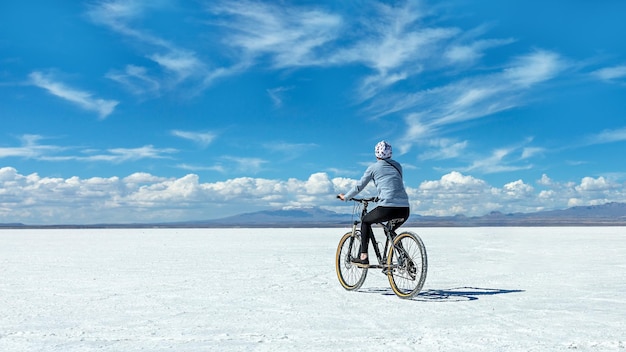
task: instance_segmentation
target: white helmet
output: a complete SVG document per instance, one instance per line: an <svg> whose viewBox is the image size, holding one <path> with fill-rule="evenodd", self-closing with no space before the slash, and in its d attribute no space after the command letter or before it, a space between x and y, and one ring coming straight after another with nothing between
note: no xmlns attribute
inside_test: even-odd
<svg viewBox="0 0 626 352"><path fill-rule="evenodd" d="M383 140L378 143L375 148L375 154L377 158L382 159L386 159L391 158L392 154L392 148L390 144Z"/></svg>

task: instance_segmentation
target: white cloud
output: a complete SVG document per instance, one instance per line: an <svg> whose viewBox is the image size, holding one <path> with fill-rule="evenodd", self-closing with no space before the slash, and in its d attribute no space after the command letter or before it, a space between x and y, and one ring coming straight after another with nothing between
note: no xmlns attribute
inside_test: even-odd
<svg viewBox="0 0 626 352"><path fill-rule="evenodd" d="M181 81L193 75L204 71L204 64L199 60L197 58L195 52L177 49L164 54L155 54L148 56L154 61L167 70L176 74L176 80Z"/></svg>
<svg viewBox="0 0 626 352"><path fill-rule="evenodd" d="M282 180L245 177L209 183L202 183L198 175L190 174L177 178L155 176L147 173L135 173L125 177L91 178L68 177L43 177L37 174L23 175L11 167L2 167L0 171L0 222L22 222L32 224L131 222L197 220L222 217L257 209L319 206L349 212L352 208L334 199L334 195L345 191L357 181L347 178L329 178L326 173L315 173L305 180L293 179ZM547 182L548 176L544 175L543 189L535 189L521 180L510 182L499 188L478 178L455 171L442 176L439 180L425 181L417 188L408 187L413 213L424 215L453 215L460 213L470 216L483 215L495 210L505 212L527 212L542 209L564 208L573 204L600 204L607 201L626 201L626 185L613 182L601 177L595 178L585 177L578 183Z"/></svg>
<svg viewBox="0 0 626 352"><path fill-rule="evenodd" d="M70 155L50 155L37 157L38 159L48 161L69 161L94 162L99 162L120 163L145 159L164 159L171 158L170 155L178 152L178 150L171 148L156 148L151 145L145 145L145 146L134 148L111 148L104 151L96 150L84 150L82 155L78 155L74 154Z"/></svg>
<svg viewBox="0 0 626 352"><path fill-rule="evenodd" d="M210 132L199 132L176 130L171 130L171 134L177 137L193 141L202 147L206 147L213 142L213 141L217 136L217 134Z"/></svg>
<svg viewBox="0 0 626 352"><path fill-rule="evenodd" d="M120 162L144 159L156 159L169 158L169 154L177 153L177 150L172 148L156 148L151 145L147 145L136 148L112 148L107 150L110 154L103 154L87 157L86 160L94 161L95 160L103 160L115 162Z"/></svg>
<svg viewBox="0 0 626 352"><path fill-rule="evenodd" d="M114 31L137 40L157 46L166 47L171 47L170 43L162 39L132 28L129 23L144 16L151 6L158 6L158 2L124 1L126 0L104 0L92 4L87 12L87 16L95 23L104 25Z"/></svg>
<svg viewBox="0 0 626 352"><path fill-rule="evenodd" d="M553 52L543 50L539 50L532 53L522 56L516 58L510 67L504 70L503 77L515 85L526 88L551 79L563 69L565 64L560 56Z"/></svg>
<svg viewBox="0 0 626 352"><path fill-rule="evenodd" d="M276 88L268 89L266 90L275 107L280 108L278 107L282 107L283 103L283 93L293 89L293 87L278 87Z"/></svg>
<svg viewBox="0 0 626 352"><path fill-rule="evenodd" d="M592 75L599 79L609 81L624 78L626 78L626 65L619 65L621 66L616 66L603 68L592 72Z"/></svg>
<svg viewBox="0 0 626 352"><path fill-rule="evenodd" d="M458 125L467 121L482 118L526 104L524 98L534 86L553 78L567 66L558 54L545 51L537 51L515 58L503 71L466 78L441 86L407 94L389 94L373 99L367 111L377 117L397 113L403 113L407 126L406 131L400 141L407 152L413 144L428 143L428 139L439 138L443 131L452 126L458 129Z"/></svg>
<svg viewBox="0 0 626 352"><path fill-rule="evenodd" d="M109 0L111 1L101 1L90 6L87 16L96 24L102 25L140 45L135 46L139 56L147 58L158 65L159 70L150 70L145 67L129 64L123 70L115 69L110 70L106 77L121 84L135 94L140 95L159 95L164 91L171 91L186 83L193 96L212 83L215 79L230 71L220 68L208 69L208 65L198 58L195 51L179 47L176 43L153 34L146 30L138 29L139 25L136 23L151 11L167 11L167 5L162 2L149 2Z"/></svg>
<svg viewBox="0 0 626 352"><path fill-rule="evenodd" d="M521 159L528 159L536 155L539 155L545 152L546 150L545 148L537 147L524 147L523 150L522 154Z"/></svg>
<svg viewBox="0 0 626 352"><path fill-rule="evenodd" d="M424 181L419 187L420 190L429 191L444 191L444 193L450 193L451 190L455 193L471 194L483 192L488 187L485 181L470 176L464 175L455 171L441 177L441 180L429 181Z"/></svg>
<svg viewBox="0 0 626 352"><path fill-rule="evenodd" d="M516 40L510 39L482 39L484 40L479 40L466 44L453 44L444 51L443 56L452 64L460 64L472 63L482 58L484 54L483 52L489 48L503 46L514 42Z"/></svg>
<svg viewBox="0 0 626 352"><path fill-rule="evenodd" d="M534 188L530 185L524 183L523 180L519 180L512 182L508 183L503 186L503 193L507 198L514 199L525 199L533 195Z"/></svg>
<svg viewBox="0 0 626 352"><path fill-rule="evenodd" d="M161 182L166 180L166 178L160 177L155 176L148 173L142 172L138 172L123 178L124 182L130 185L134 185L141 184Z"/></svg>
<svg viewBox="0 0 626 352"><path fill-rule="evenodd" d="M618 187L618 185L608 181L603 177L599 177L595 179L591 177L584 177L581 182L580 185L576 186L576 189L583 192L603 192L609 190L613 188Z"/></svg>
<svg viewBox="0 0 626 352"><path fill-rule="evenodd" d="M112 113L119 102L114 100L107 100L93 97L91 93L69 87L62 83L54 81L52 77L41 72L35 71L29 75L32 84L46 90L53 95L68 101L86 110L97 112L100 118L105 118Z"/></svg>
<svg viewBox="0 0 626 352"><path fill-rule="evenodd" d="M537 181L538 184L544 186L550 186L553 184L553 180L545 174L542 174L542 175L541 179Z"/></svg>
<svg viewBox="0 0 626 352"><path fill-rule="evenodd" d="M587 144L599 144L612 143L617 142L626 141L626 127L621 128L613 130L606 130L600 133L591 136L586 139Z"/></svg>
<svg viewBox="0 0 626 352"><path fill-rule="evenodd" d="M367 20L353 19L354 31L360 35L355 36L356 44L336 51L326 59L329 64L347 64L360 63L376 72L364 78L359 89L360 100L366 100L371 98L381 91L397 83L423 71L425 65L430 63L441 55L441 49L447 40L461 32L455 28L427 27L420 21L426 12L417 1L407 1L402 6L396 7L379 3L373 6L376 15L372 16L367 12L361 16L367 16Z"/></svg>
<svg viewBox="0 0 626 352"><path fill-rule="evenodd" d="M54 162L59 161L103 162L119 163L144 159L165 159L178 152L178 150L171 148L157 148L151 145L147 145L135 148L111 148L104 151L89 149L84 149L76 153L76 148L64 147L42 144L39 142L47 137L27 134L20 137L23 145L16 147L0 147L0 158L5 158L14 157L31 159Z"/></svg>
<svg viewBox="0 0 626 352"><path fill-rule="evenodd" d="M127 65L123 71L116 70L112 70L106 74L106 78L110 79L117 82L128 89L134 94L138 95L151 94L157 94L161 91L162 83L158 80L151 77L146 68L134 65Z"/></svg>
<svg viewBox="0 0 626 352"><path fill-rule="evenodd" d="M223 159L227 161L233 162L235 164L234 169L239 172L255 174L261 171L263 167L263 165L268 163L268 161L260 158L248 157L244 157L224 156Z"/></svg>
<svg viewBox="0 0 626 352"><path fill-rule="evenodd" d="M527 148L516 146L496 149L491 152L491 155L484 157L475 157L476 160L472 162L470 166L462 169L465 171L473 171L488 174L493 173L517 171L518 170L530 169L533 166L529 164L520 164L520 162L529 156L524 154Z"/></svg>
<svg viewBox="0 0 626 352"><path fill-rule="evenodd" d="M0 158L16 157L23 158L36 159L48 154L62 151L64 148L56 146L39 144L40 139L41 140L45 138L40 135L27 134L19 137L23 145L16 147L0 147Z"/></svg>
<svg viewBox="0 0 626 352"><path fill-rule="evenodd" d="M215 165L211 166L201 165L193 165L185 163L181 163L183 164L177 164L176 167L181 169L184 170L196 172L201 171L213 171L221 173L227 172L224 166L222 165Z"/></svg>
<svg viewBox="0 0 626 352"><path fill-rule="evenodd" d="M275 142L264 143L262 147L274 153L279 153L285 156L287 160L290 160L298 157L305 153L318 147L318 145L314 143L291 143L279 141L273 141Z"/></svg>
<svg viewBox="0 0 626 352"><path fill-rule="evenodd" d="M329 179L326 173L317 173L311 175L305 184L306 194L314 194L327 195L333 193L333 184Z"/></svg>
<svg viewBox="0 0 626 352"><path fill-rule="evenodd" d="M468 141L457 142L449 139L444 138L440 139L433 139L429 141L427 146L424 146L430 149L420 153L419 158L422 160L429 160L434 159L438 160L455 158L460 156L467 147L468 145Z"/></svg>
<svg viewBox="0 0 626 352"><path fill-rule="evenodd" d="M342 23L339 16L315 9L290 7L283 4L262 3L248 1L222 2L210 5L209 10L215 14L225 16L225 20L218 23L224 27L235 30L228 33L224 39L225 44L237 48L243 52L243 61L268 55L273 65L277 68L285 68L316 64L319 50L327 43L337 38L340 34L339 29Z"/></svg>

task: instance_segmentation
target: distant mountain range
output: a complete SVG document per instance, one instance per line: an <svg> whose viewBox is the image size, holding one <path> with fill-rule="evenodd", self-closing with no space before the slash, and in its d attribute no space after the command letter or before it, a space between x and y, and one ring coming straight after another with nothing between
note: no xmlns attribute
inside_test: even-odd
<svg viewBox="0 0 626 352"><path fill-rule="evenodd" d="M613 202L601 205L589 206L579 206L561 210L542 211L531 213L510 213L492 212L486 215L477 217L468 217L463 215L439 217L435 216L422 216L413 213L404 227L464 227L487 226L626 226L626 203L619 203ZM34 226L18 223L0 224L0 228L210 228L267 227L337 227L349 226L354 221L352 214L342 214L319 208L300 208L287 210L269 210L243 214L219 219L196 221L157 223L113 224L69 225L56 225Z"/></svg>
<svg viewBox="0 0 626 352"><path fill-rule="evenodd" d="M587 206L577 206L562 210L543 211L530 213L512 213L506 214L499 212L492 212L486 215L478 217L467 217L462 215L450 217L424 217L416 216L409 219L409 226L626 226L626 203L619 203L613 202L601 205Z"/></svg>

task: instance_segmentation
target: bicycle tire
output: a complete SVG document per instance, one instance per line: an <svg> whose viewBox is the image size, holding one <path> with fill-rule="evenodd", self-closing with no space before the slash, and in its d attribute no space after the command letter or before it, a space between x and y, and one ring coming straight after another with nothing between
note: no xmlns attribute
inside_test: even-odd
<svg viewBox="0 0 626 352"><path fill-rule="evenodd" d="M426 249L420 237L409 230L398 235L394 240L394 245L390 247L387 258L387 264L390 268L387 273L389 282L394 293L400 298L409 299L420 293L425 281L427 273L427 256Z"/></svg>
<svg viewBox="0 0 626 352"><path fill-rule="evenodd" d="M336 272L340 283L345 289L350 291L360 289L366 278L368 269L359 267L351 262L351 259L359 255L361 242L360 231L357 230L356 234L353 236L351 231L347 233L340 239L336 254Z"/></svg>

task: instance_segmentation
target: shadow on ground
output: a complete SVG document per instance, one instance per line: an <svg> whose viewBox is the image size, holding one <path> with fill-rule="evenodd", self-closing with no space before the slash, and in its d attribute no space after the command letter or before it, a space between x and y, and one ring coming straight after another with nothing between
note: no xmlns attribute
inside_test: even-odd
<svg viewBox="0 0 626 352"><path fill-rule="evenodd" d="M410 300L416 301L437 302L453 302L478 300L482 296L487 296L512 293L520 293L525 291L523 290L516 290L498 289L471 287L459 287L455 288L436 290L426 290L421 292ZM363 288L357 292L370 293L376 293L384 295L395 295L391 288Z"/></svg>

